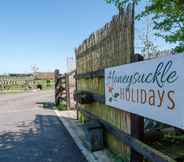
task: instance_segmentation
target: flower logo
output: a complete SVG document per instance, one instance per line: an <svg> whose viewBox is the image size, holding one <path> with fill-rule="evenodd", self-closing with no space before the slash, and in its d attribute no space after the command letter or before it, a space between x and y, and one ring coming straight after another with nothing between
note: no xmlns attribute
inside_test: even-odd
<svg viewBox="0 0 184 162"><path fill-rule="evenodd" d="M111 85L109 86L108 87L108 91L110 95L109 100L109 102L116 101L117 101L117 98L121 95L119 93L114 91L114 89Z"/></svg>

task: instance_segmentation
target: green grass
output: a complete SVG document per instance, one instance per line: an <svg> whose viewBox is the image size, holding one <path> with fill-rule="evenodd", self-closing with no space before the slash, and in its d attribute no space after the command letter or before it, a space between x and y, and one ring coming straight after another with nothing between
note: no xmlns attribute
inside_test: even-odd
<svg viewBox="0 0 184 162"><path fill-rule="evenodd" d="M59 105L56 106L57 110L63 111L67 110L67 108L66 103L62 102L60 102Z"/></svg>
<svg viewBox="0 0 184 162"><path fill-rule="evenodd" d="M116 154L111 152L111 157L114 162L125 162L120 154Z"/></svg>

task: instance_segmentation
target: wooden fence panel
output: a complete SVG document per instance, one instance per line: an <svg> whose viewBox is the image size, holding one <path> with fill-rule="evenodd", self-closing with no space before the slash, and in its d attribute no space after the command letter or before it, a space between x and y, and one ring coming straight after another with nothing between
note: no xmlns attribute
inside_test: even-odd
<svg viewBox="0 0 184 162"><path fill-rule="evenodd" d="M63 75L59 73L59 70L55 70L55 102L57 107L60 103L61 102L63 103L61 104L67 105L67 79L66 74L63 74Z"/></svg>
<svg viewBox="0 0 184 162"><path fill-rule="evenodd" d="M76 54L77 75L84 73L91 72L114 66L130 63L133 56L133 18L132 7L130 4L125 11L121 11L119 15L113 17L112 21L96 32L94 33L86 40L75 50ZM131 116L129 113L112 108L101 103L95 103L88 105L79 105L80 109L84 109L92 113L116 127L120 129L129 134L131 134ZM104 84L104 78L100 77L93 78L78 78L77 84L78 90L85 90L101 95L105 95ZM127 145L120 142L110 133L106 132L105 135L105 140L108 147L113 151L120 154L126 162L130 161L130 149ZM84 119L86 116L81 114L81 118Z"/></svg>
<svg viewBox="0 0 184 162"><path fill-rule="evenodd" d="M70 109L75 109L75 107L74 94L76 86L76 81L74 77L75 75L75 71L69 72L71 73L61 74L59 72L59 70L55 70L55 102L57 107L62 101L65 106L65 108L69 110Z"/></svg>
<svg viewBox="0 0 184 162"><path fill-rule="evenodd" d="M34 82L33 84L34 78L31 76L25 77L7 76L0 76L0 91L7 90L21 90L30 88L30 89L34 88Z"/></svg>
<svg viewBox="0 0 184 162"><path fill-rule="evenodd" d="M74 95L76 87L75 75L75 71L72 71L66 74L67 79L66 83L67 81L67 109L75 109L75 105L76 103L74 99Z"/></svg>

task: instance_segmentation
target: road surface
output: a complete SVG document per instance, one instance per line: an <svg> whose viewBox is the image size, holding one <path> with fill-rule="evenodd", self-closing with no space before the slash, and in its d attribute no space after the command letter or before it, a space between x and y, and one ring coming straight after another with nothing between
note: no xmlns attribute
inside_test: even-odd
<svg viewBox="0 0 184 162"><path fill-rule="evenodd" d="M52 109L52 105L53 99L53 91L40 91L38 92L33 92L17 94L10 94L0 95L0 162L87 162L73 141L71 137L63 125L58 119L55 113Z"/></svg>

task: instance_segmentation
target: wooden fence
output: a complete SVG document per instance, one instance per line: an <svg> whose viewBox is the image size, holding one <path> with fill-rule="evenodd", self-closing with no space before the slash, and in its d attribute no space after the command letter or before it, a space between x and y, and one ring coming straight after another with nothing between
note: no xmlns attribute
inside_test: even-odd
<svg viewBox="0 0 184 162"><path fill-rule="evenodd" d="M67 97L67 108L70 109L75 109L75 107L76 103L74 99L74 95L76 87L76 83L75 78L76 71L74 70L66 74L67 80L67 84L68 82L67 87L67 92L68 90Z"/></svg>
<svg viewBox="0 0 184 162"><path fill-rule="evenodd" d="M71 71L70 73L61 74L60 75L59 70L55 70L55 101L56 105L58 105L62 102L66 107L66 109L75 109L75 103L73 95L75 90L76 85L75 84L75 80L74 75L75 77L75 71Z"/></svg>
<svg viewBox="0 0 184 162"><path fill-rule="evenodd" d="M11 89L9 90L18 89L24 89L28 88L30 89L34 88L34 78L31 76L27 77L23 77L9 76L0 76L0 90L7 90Z"/></svg>
<svg viewBox="0 0 184 162"><path fill-rule="evenodd" d="M174 160L169 157L145 144L142 142L144 135L144 119L136 115L116 109L112 107L105 105L105 96L104 73L105 68L119 65L126 64L137 61L141 61L143 59L138 55L134 55L134 31L133 27L134 23L133 17L133 8L130 4L126 10L120 11L119 15L113 17L112 21L96 32L91 34L91 36L87 39L75 50L76 56L77 73L76 75L77 83L76 87L77 91L77 103L76 103L78 111L80 111L79 116L80 120L84 122L92 118L98 120L103 126L105 130L104 136L106 145L110 150L120 155L127 162L129 161L134 162L140 162L144 159L154 162L174 162Z"/></svg>

